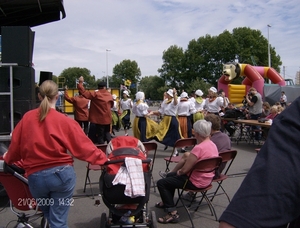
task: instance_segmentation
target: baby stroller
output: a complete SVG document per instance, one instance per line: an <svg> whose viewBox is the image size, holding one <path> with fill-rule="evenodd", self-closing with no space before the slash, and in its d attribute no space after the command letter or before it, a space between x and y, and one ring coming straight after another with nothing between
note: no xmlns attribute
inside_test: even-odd
<svg viewBox="0 0 300 228"><path fill-rule="evenodd" d="M0 156L0 182L3 186L9 198L10 202L10 208L13 213L17 216L17 224L13 227L18 228L24 227L29 228L33 228L32 223L41 218L41 227L46 228L47 226L47 222L44 218L42 212L38 210L36 203L29 190L28 184L28 180L24 176L25 171L17 165L20 164L12 165L7 165L4 161L2 157L3 153L3 145L1 145Z"/></svg>
<svg viewBox="0 0 300 228"><path fill-rule="evenodd" d="M109 211L108 217L106 213L102 213L100 226L101 228L108 227L147 227L156 228L157 224L155 212L153 211L149 214L147 204L149 200L151 181L151 170L150 172L151 159L147 159L141 149L135 146L138 140L133 137L127 136L120 136L113 139L108 147L112 147L111 153L108 155L109 161L105 163L104 168L99 180L100 190L104 204L108 207ZM132 168L128 166L128 161L139 161L140 167L139 177L143 180L138 183L132 183L132 185L137 185L144 182L144 186L140 185L140 189L144 190L144 195L136 196L129 196L124 191L128 190L128 182L126 185L114 183L120 169L124 170L128 170L128 174ZM115 147L112 149L113 144ZM134 180L137 181L138 177Z"/></svg>

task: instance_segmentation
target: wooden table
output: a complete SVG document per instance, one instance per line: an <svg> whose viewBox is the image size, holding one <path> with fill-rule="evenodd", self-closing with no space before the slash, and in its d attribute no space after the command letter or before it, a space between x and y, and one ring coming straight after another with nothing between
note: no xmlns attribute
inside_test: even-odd
<svg viewBox="0 0 300 228"><path fill-rule="evenodd" d="M270 128L272 125L268 122L267 121L263 123L262 123L257 120L249 120L240 119L236 120L231 120L235 123L243 124L248 125L252 125L259 126L267 128Z"/></svg>

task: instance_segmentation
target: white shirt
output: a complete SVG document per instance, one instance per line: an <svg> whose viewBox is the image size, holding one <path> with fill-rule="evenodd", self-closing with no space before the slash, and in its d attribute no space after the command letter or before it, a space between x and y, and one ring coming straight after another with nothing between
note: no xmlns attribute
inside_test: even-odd
<svg viewBox="0 0 300 228"><path fill-rule="evenodd" d="M224 97L225 105L221 105L225 108L229 106L228 105L230 102L228 97Z"/></svg>
<svg viewBox="0 0 300 228"><path fill-rule="evenodd" d="M285 94L284 94L282 95L281 96L280 102L281 100L282 104L283 102L287 102L287 98Z"/></svg>
<svg viewBox="0 0 300 228"><path fill-rule="evenodd" d="M114 104L112 108L110 109L113 111L118 111L118 102L114 100Z"/></svg>
<svg viewBox="0 0 300 228"><path fill-rule="evenodd" d="M217 98L213 101L209 102L209 98L206 98L205 103L205 108L208 112L212 113L216 113L219 112L220 109L223 105L223 98L221 97L215 97Z"/></svg>
<svg viewBox="0 0 300 228"><path fill-rule="evenodd" d="M203 111L206 100L204 99L203 98L202 103L198 103L194 98L194 102L196 111Z"/></svg>
<svg viewBox="0 0 300 228"><path fill-rule="evenodd" d="M174 99L171 99L173 100L169 103L165 103L169 100L165 99L162 104L160 109L158 110L160 114L165 115L172 116L176 116L178 107L178 103L176 106L174 103Z"/></svg>
<svg viewBox="0 0 300 228"><path fill-rule="evenodd" d="M127 99L127 100L122 99L120 102L121 108L123 110L127 110L132 108L132 100L131 99Z"/></svg>
<svg viewBox="0 0 300 228"><path fill-rule="evenodd" d="M134 114L138 117L142 117L148 114L149 105L148 107L147 103L143 102L138 104L136 103L134 103L133 106L132 110L133 114Z"/></svg>
<svg viewBox="0 0 300 228"><path fill-rule="evenodd" d="M194 113L196 112L195 106L194 103L193 103L189 100L185 101L179 101L178 106L177 114L180 116L189 116Z"/></svg>

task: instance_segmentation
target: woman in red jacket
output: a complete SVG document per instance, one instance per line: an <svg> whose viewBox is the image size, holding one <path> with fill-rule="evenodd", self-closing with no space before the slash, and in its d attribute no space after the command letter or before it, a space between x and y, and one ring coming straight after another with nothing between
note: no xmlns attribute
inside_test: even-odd
<svg viewBox="0 0 300 228"><path fill-rule="evenodd" d="M11 143L7 152L4 156L6 163L11 164L17 161L22 160L26 172L28 176L28 181L30 190L38 205L44 214L52 228L55 227L66 228L69 209L74 203L72 197L75 184L76 178L73 166L73 156L81 160L87 161L93 164L101 165L107 161L105 153L97 148L84 133L76 121L55 110L55 105L58 98L58 88L56 83L48 79L40 85L39 96L41 103L39 108L29 111L25 114L12 133Z"/></svg>

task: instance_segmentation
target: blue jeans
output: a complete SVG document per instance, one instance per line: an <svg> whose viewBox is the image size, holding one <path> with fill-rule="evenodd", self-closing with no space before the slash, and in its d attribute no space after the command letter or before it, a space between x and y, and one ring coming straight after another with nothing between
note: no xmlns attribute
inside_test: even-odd
<svg viewBox="0 0 300 228"><path fill-rule="evenodd" d="M32 174L28 177L28 182L31 194L35 198L38 205L41 210L44 214L49 223L51 228L67 228L67 222L68 214L70 206L74 206L74 202L72 198L73 192L75 187L76 177L73 166L66 165L54 167L36 172Z"/></svg>

